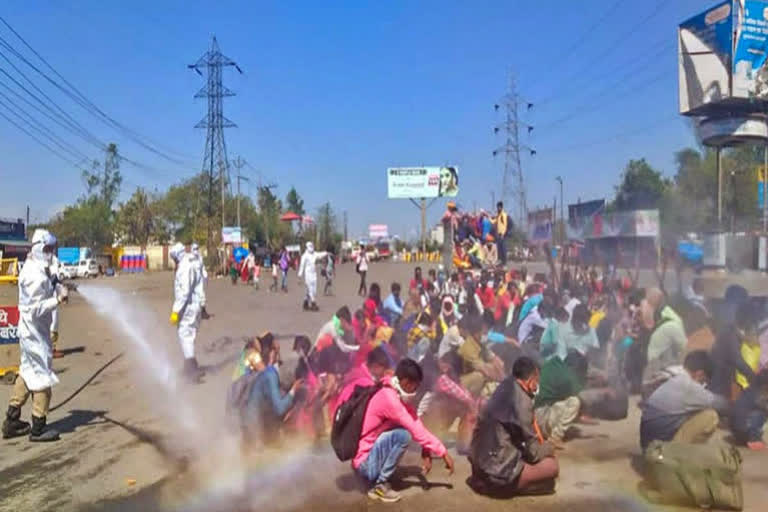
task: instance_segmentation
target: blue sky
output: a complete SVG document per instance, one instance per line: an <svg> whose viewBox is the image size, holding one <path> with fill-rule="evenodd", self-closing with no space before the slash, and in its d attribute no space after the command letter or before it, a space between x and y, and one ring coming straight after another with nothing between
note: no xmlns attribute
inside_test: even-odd
<svg viewBox="0 0 768 512"><path fill-rule="evenodd" d="M187 157L184 165L168 163L116 133L61 96L53 96L66 111L104 140L117 142L123 155L156 168L152 172L123 165L125 198L136 185L163 188L200 170L205 132L192 128L205 114L205 103L192 99L204 80L186 67L203 53L215 33L224 54L237 61L246 74L225 71L225 84L238 95L225 100L225 114L239 126L226 132L230 156L241 155L269 181L278 183L281 197L295 184L311 211L328 199L337 211L348 210L352 234L362 234L369 223L387 223L393 233L414 238L419 225L418 211L406 200L387 200L385 170L388 166L457 164L461 169L460 205L490 207L492 190L499 193L503 160L490 154L502 141L493 134L493 125L502 119L492 107L504 93L511 72L515 73L521 94L536 105L524 118L537 129L522 139L538 153L523 160L530 207L551 204L557 191L555 176L565 177L565 202L610 196L628 159L644 157L667 174L674 173L673 152L694 142L689 128L677 113L676 25L712 4L698 0L636 1L592 0L442 2L249 2L155 1L109 2L85 0L74 2L5 0L0 14L43 56L94 103L126 126ZM19 217L30 204L33 220L42 221L83 193L78 170L50 153L0 117L0 216ZM97 149L60 129L60 135L87 155L100 159ZM0 25L0 35L21 51L23 45ZM431 223L442 213L441 201L429 210Z"/></svg>

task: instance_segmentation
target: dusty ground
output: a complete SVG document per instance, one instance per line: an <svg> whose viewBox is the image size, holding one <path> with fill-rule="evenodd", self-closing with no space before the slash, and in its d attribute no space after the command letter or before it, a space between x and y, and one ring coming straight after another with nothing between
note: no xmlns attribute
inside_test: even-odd
<svg viewBox="0 0 768 512"><path fill-rule="evenodd" d="M465 483L470 468L465 458L457 457L457 473L449 478L437 461L427 488L414 476L419 454L411 453L405 458L404 501L392 506L367 503L347 465L337 462L326 443L315 447L288 440L280 451L241 456L222 430L224 399L231 372L231 362L241 347L241 339L269 329L282 335L285 358L293 333L313 334L342 303L357 305L355 272L349 265L341 267L334 298L321 298L321 313L301 313L299 306L302 291L293 274L290 294L274 294L240 285L234 287L226 280L213 280L209 287L209 310L216 316L202 325L197 345L199 360L211 370L204 385L169 391L163 373L166 356L178 367L182 358L167 320L171 304L172 274L129 275L82 282L85 286L104 286L118 291L125 303L107 304L106 317L76 294L61 313L61 347L70 353L54 363L62 383L54 389L53 406L72 398L50 414L49 422L63 433L61 442L36 446L24 438L0 442L0 511L193 510L243 511L248 510L465 510L473 507L491 510L645 511L666 509L645 503L637 494L638 412L634 406L628 420L582 428L588 439L575 439L561 456L561 475L556 496L497 501L474 495ZM766 454L744 453L745 510L764 510L768 497L768 478L762 470ZM401 264L375 264L371 269L368 282L379 281L385 289L392 280L406 281L413 267ZM126 315L149 347L149 359L129 338L117 320ZM15 291L8 286L0 289L0 304L14 303ZM2 401L10 394L10 386L0 386ZM101 370L78 394L78 388Z"/></svg>

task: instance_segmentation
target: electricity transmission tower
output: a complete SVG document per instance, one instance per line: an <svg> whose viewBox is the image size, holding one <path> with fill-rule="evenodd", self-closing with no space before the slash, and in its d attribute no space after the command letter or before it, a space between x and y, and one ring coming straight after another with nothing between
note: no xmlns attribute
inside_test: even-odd
<svg viewBox="0 0 768 512"><path fill-rule="evenodd" d="M221 193L222 227L225 223L224 209L225 203L225 192L229 179L229 164L224 133L224 128L236 127L235 123L226 118L223 113L223 98L236 95L222 84L222 71L224 67L234 67L242 75L242 70L235 62L221 53L216 37L214 35L209 49L193 64L187 66L203 77L202 69L206 71L207 77L206 84L195 94L194 98L207 98L208 111L205 117L194 128L206 128L207 134L202 168L208 175L208 197L207 201L208 227L207 239L208 257L215 261L217 253L215 248L212 223L213 215L213 194L215 175L218 170L218 180Z"/></svg>
<svg viewBox="0 0 768 512"><path fill-rule="evenodd" d="M528 146L521 143L519 133L522 126L530 134L534 127L521 121L519 111L520 105L525 105L527 111L534 107L532 103L524 102L518 94L514 77L510 77L509 89L506 95L494 106L495 112L504 107L504 120L494 128L494 133L503 132L505 139L504 144L492 152L493 156L503 153L505 158L501 192L501 200L507 205L511 196L517 203L519 228L525 229L527 222L527 197L526 188L521 161L521 151L528 151L532 157L537 152Z"/></svg>

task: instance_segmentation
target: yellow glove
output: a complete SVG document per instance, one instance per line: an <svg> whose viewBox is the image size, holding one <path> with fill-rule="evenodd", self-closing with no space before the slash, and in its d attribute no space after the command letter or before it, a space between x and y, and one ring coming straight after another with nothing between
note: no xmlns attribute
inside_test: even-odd
<svg viewBox="0 0 768 512"><path fill-rule="evenodd" d="M179 322L179 317L178 313L174 311L174 312L171 313L170 318L170 323L173 325L177 325Z"/></svg>
<svg viewBox="0 0 768 512"><path fill-rule="evenodd" d="M55 344L58 341L59 337L59 333L55 331L50 332L51 342Z"/></svg>

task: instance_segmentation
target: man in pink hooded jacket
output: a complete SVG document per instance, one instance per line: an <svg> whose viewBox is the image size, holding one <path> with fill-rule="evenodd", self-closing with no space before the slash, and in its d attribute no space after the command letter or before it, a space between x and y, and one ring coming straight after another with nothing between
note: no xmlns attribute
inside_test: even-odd
<svg viewBox="0 0 768 512"><path fill-rule="evenodd" d="M352 464L356 471L370 482L373 486L368 494L369 498L389 503L398 502L401 498L400 494L393 490L389 482L395 471L399 462L412 440L417 442L422 448L422 467L425 475L431 470L433 456L442 458L450 474L454 473L454 462L442 442L429 432L418 418L415 410L403 401L414 396L423 379L422 369L414 360L404 359L398 365L392 378L383 380L383 388L370 399L363 422L357 453L353 459Z"/></svg>

